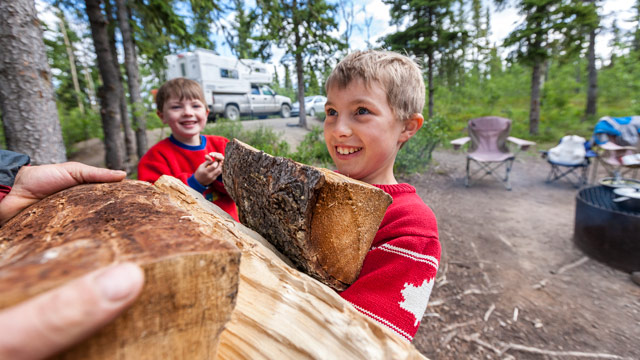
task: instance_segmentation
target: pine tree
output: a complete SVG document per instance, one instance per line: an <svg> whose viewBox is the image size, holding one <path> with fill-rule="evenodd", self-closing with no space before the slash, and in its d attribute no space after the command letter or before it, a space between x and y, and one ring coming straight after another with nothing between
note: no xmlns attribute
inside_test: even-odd
<svg viewBox="0 0 640 360"><path fill-rule="evenodd" d="M257 7L261 10L262 32L258 38L262 43L261 49L268 51L267 46L274 44L286 50L286 55L293 56L297 80L297 98L300 103L300 114L298 126L306 128L306 118L304 106L304 70L311 59L316 55L334 52L342 47L342 43L331 35L332 31L337 29L336 16L336 6L330 4L324 0L318 0L309 2L296 0L257 0Z"/></svg>
<svg viewBox="0 0 640 360"><path fill-rule="evenodd" d="M531 80L531 90L529 124L529 132L534 135L538 133L540 117L540 104L542 81L545 65L552 56L554 51L559 53L559 47L566 56L574 55L583 48L585 37L585 27L594 22L594 14L591 8L580 1L566 0L521 0L517 5L521 13L526 19L512 31L504 42L505 47L516 45L516 50L511 54L512 58L532 67Z"/></svg>
<svg viewBox="0 0 640 360"><path fill-rule="evenodd" d="M454 0L416 0L408 3L385 0L384 2L391 5L391 12L392 26L407 22L407 29L388 35L384 40L385 47L392 50L406 51L421 59L427 57L428 99L428 116L433 117L433 100L435 89L434 78L436 55L445 51L460 34L458 30L450 27L447 21L451 10L450 6Z"/></svg>

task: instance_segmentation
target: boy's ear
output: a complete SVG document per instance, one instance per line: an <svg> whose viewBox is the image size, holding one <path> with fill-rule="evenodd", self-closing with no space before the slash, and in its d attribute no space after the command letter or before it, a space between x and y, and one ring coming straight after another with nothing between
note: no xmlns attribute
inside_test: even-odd
<svg viewBox="0 0 640 360"><path fill-rule="evenodd" d="M161 119L164 124L165 122L163 115L163 112L159 110L156 111L157 116Z"/></svg>
<svg viewBox="0 0 640 360"><path fill-rule="evenodd" d="M400 135L399 142L403 143L407 141L416 134L419 129L423 126L424 121L424 117L418 113L413 113L404 123L404 129Z"/></svg>

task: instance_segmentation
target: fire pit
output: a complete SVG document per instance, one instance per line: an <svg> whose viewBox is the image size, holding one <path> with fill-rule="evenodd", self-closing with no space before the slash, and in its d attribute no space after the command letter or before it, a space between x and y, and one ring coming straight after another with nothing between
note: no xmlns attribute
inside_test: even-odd
<svg viewBox="0 0 640 360"><path fill-rule="evenodd" d="M591 257L607 264L612 267L628 272L640 271L640 212L626 210L613 201L615 194L609 189L603 186L592 186L581 189L576 196L576 209L575 218L574 241L579 248Z"/></svg>

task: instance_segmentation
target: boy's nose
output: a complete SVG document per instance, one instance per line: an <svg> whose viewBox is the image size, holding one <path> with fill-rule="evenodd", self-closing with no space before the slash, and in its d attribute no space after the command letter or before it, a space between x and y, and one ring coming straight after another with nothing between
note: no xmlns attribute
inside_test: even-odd
<svg viewBox="0 0 640 360"><path fill-rule="evenodd" d="M350 136L352 133L351 127L349 125L348 119L347 119L342 116L338 116L336 120L332 131L335 137L343 137Z"/></svg>
<svg viewBox="0 0 640 360"><path fill-rule="evenodd" d="M189 106L185 106L184 110L185 114L186 115L190 115L194 113L194 111L193 107Z"/></svg>

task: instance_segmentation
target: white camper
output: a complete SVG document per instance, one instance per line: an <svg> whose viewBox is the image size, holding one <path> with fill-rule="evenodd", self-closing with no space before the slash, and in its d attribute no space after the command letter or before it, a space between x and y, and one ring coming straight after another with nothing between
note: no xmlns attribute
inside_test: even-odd
<svg viewBox="0 0 640 360"><path fill-rule="evenodd" d="M215 119L215 115L222 115L233 120L239 119L240 115L252 115L259 116L279 113L284 117L290 116L291 102L289 98L276 94L267 84L272 82L272 76L264 63L254 60L220 56L209 50L200 49L190 52L165 56L168 65L167 76L168 80L179 77L184 77L198 82L203 88L210 111L210 118Z"/></svg>

